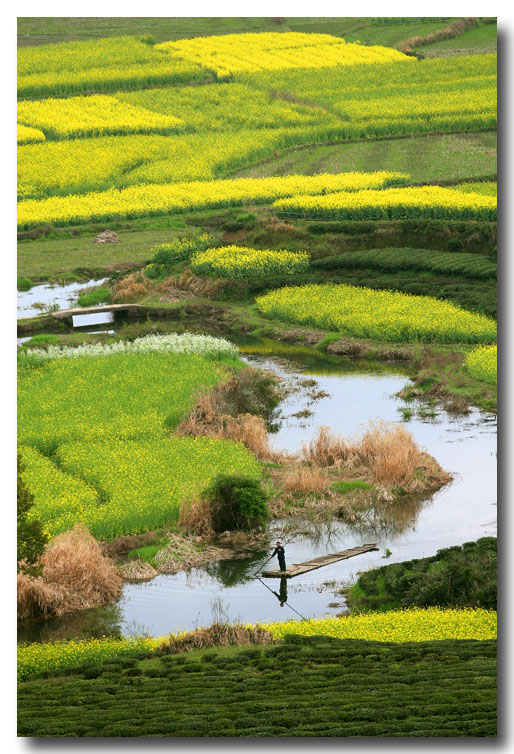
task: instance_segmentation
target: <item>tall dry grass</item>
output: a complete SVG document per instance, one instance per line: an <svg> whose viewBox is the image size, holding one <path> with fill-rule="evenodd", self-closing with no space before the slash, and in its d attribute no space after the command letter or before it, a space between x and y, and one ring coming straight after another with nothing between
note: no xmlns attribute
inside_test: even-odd
<svg viewBox="0 0 514 754"><path fill-rule="evenodd" d="M388 424L384 422L378 422L371 426L361 438L356 450L363 464L367 466L374 481L387 487L406 486L412 483L416 470L424 463L425 455L419 448L410 432L403 425Z"/></svg>
<svg viewBox="0 0 514 754"><path fill-rule="evenodd" d="M315 465L322 467L333 466L350 466L353 460L354 454L353 450L344 437L332 431L329 427L321 426L316 434L309 443L303 445L301 456L303 460Z"/></svg>
<svg viewBox="0 0 514 754"><path fill-rule="evenodd" d="M327 468L314 465L310 466L298 465L294 465L289 468L281 478L282 491L286 494L295 496L300 495L305 496L309 494L320 494L326 491L330 484L330 478Z"/></svg>
<svg viewBox="0 0 514 754"><path fill-rule="evenodd" d="M326 427L320 427L316 436L303 449L302 458L314 466L326 467L349 468L364 467L372 481L385 490L401 487L407 492L420 492L425 489L439 486L451 480L451 475L444 471L436 461L418 446L410 432L402 425L380 421L371 424L362 437L347 440Z"/></svg>
<svg viewBox="0 0 514 754"><path fill-rule="evenodd" d="M83 524L76 524L73 529L57 536L50 544L40 559L39 564L42 568L42 575L36 578L22 573L18 573L18 619L26 619L41 616L61 615L78 610L113 601L121 595L122 582L113 563L103 555L100 545L92 536Z"/></svg>
<svg viewBox="0 0 514 754"><path fill-rule="evenodd" d="M207 628L201 628L181 636L170 636L168 643L161 645L155 653L157 655L184 652L211 647L238 645L255 645L270 644L274 642L272 634L268 631L258 626L252 628L237 624L215 622Z"/></svg>
<svg viewBox="0 0 514 754"><path fill-rule="evenodd" d="M141 272L135 272L122 279L116 285L113 294L113 302L122 303L133 303L140 300L145 297L153 285L152 281L144 276Z"/></svg>

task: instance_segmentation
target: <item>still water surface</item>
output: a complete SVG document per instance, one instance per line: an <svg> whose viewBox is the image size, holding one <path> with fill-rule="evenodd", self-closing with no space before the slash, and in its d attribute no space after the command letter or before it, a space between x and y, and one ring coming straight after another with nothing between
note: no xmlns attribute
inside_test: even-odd
<svg viewBox="0 0 514 754"><path fill-rule="evenodd" d="M20 631L20 640L42 640L64 635L94 635L98 630L126 635L145 631L154 636L210 624L215 619L267 622L292 618L337 615L346 609L344 598L335 590L354 581L359 571L402 560L433 555L440 548L496 534L496 417L475 410L465 417L454 417L441 410L435 419L412 418L407 425L417 441L455 477L451 483L426 499L378 505L359 526L336 522L320 524L295 537L285 548L288 563L298 562L365 543L377 542L380 550L338 562L287 581L287 604L281 606L280 580L268 579L263 582L252 578L266 554L262 552L249 559L224 561L173 575L161 575L149 582L125 585L119 605L85 612L82 616L51 621ZM393 395L410 381L391 366L362 364L354 361L343 362L275 344L272 356L262 347L264 354L250 353L245 356L248 362L278 374L286 381L296 383L315 378L317 385L293 392L280 406L282 425L272 439L275 447L296 453L312 436L322 424L346 436L360 434L369 420L401 421L400 407L407 405ZM286 528L301 528L304 524L290 520L274 522L270 532L270 547L277 537L288 539ZM306 410L313 412L309 417L295 417L291 415ZM329 395L312 400L312 394L320 391ZM393 552L387 560L383 557L387 547Z"/></svg>

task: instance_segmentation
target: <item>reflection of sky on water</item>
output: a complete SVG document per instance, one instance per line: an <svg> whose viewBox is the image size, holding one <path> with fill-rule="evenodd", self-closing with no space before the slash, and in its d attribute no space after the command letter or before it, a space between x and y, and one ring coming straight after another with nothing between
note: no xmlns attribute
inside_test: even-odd
<svg viewBox="0 0 514 754"><path fill-rule="evenodd" d="M17 318L26 318L33 317L41 313L40 309L32 308L34 303L41 303L47 305L58 304L60 309L64 309L71 308L78 297L83 290L88 287L101 285L107 278L100 280L92 280L82 283L75 282L64 286L52 285L45 284L33 286L29 291L18 291L17 296Z"/></svg>
<svg viewBox="0 0 514 754"><path fill-rule="evenodd" d="M379 550L334 563L288 581L288 604L307 618L340 614L344 598L334 595L335 584L327 587L325 582L350 583L357 579L358 572L389 563L432 555L440 548L496 534L496 419L475 409L469 416L455 418L441 411L435 421L413 418L406 425L420 444L454 475L454 481L427 499L383 504L370 511L365 521L353 526L335 521L317 525L315 530L295 536L286 546L286 560L291 564L370 542L377 542ZM126 585L120 604L122 633L131 634L135 625L154 635L210 624L219 609L233 621L264 622L299 617L285 604L282 608L278 599L259 581L251 579L264 555L260 552L257 557L238 561L226 561L173 575L162 575L149 582ZM275 445L293 452L312 437L318 426L324 424L346 436L360 434L367 420L379 418L400 422L399 406L406 405L391 396L409 382L406 377L385 371L379 374L355 373L354 361L349 372L332 364L321 370L317 364L314 391L323 390L331 396L310 403L306 389L290 395L280 408L286 416L308 407L315 414L307 419L289 417L274 438ZM269 547L279 537L286 540L305 523L289 520L273 523ZM247 360L291 378L291 373L267 357L252 357ZM271 578L265 582L274 592L279 592L280 580ZM311 370L305 364L300 378L309 378ZM393 554L386 560L382 557L387 547ZM327 607L335 601L339 606Z"/></svg>

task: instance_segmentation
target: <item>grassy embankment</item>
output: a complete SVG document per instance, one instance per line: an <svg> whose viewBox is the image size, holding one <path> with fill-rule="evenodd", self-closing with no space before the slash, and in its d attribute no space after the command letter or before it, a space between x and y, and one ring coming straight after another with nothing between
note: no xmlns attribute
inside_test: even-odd
<svg viewBox="0 0 514 754"><path fill-rule="evenodd" d="M362 573L348 592L347 597L353 613L392 610L407 607L437 605L447 607L482 607L496 609L497 575L497 540L491 536L472 542L439 550L435 556L387 565Z"/></svg>

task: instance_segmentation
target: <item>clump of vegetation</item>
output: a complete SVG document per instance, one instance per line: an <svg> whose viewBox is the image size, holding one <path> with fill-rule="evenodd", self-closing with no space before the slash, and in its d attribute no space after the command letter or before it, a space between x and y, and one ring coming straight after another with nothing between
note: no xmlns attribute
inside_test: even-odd
<svg viewBox="0 0 514 754"><path fill-rule="evenodd" d="M34 285L30 279L21 277L23 278L17 278L17 290L20 291L26 291L30 290L33 286Z"/></svg>
<svg viewBox="0 0 514 754"><path fill-rule="evenodd" d="M112 295L110 289L105 286L100 286L100 287L85 293L79 296L77 302L81 307L85 307L108 303L110 303L112 299Z"/></svg>
<svg viewBox="0 0 514 754"><path fill-rule="evenodd" d="M352 610L362 612L393 609L400 607L422 606L475 607L496 609L497 599L497 539L492 537L486 537L473 542L439 550L435 556L388 565L361 574L357 582L351 589L348 596Z"/></svg>
<svg viewBox="0 0 514 754"><path fill-rule="evenodd" d="M27 572L35 571L36 565L43 552L48 539L47 535L43 532L41 522L37 520L27 520L28 515L35 502L34 496L28 488L23 477L24 466L20 453L17 457L17 555L18 571Z"/></svg>
<svg viewBox="0 0 514 754"><path fill-rule="evenodd" d="M38 560L43 573L35 578L23 572L18 574L18 619L26 619L41 616L62 615L73 611L107 603L119 598L121 591L121 580L112 562L103 555L100 545L91 535L84 525L76 524L73 528L56 537Z"/></svg>
<svg viewBox="0 0 514 754"><path fill-rule="evenodd" d="M187 260L196 252L202 252L216 244L216 237L208 233L204 233L195 237L181 237L167 243L163 243L153 247L154 254L145 268L145 275L149 278L153 279L165 277L172 266L178 262Z"/></svg>
<svg viewBox="0 0 514 754"><path fill-rule="evenodd" d="M25 346L42 346L61 342L61 338L59 335L48 333L42 333L34 336L28 341L26 342Z"/></svg>
<svg viewBox="0 0 514 754"><path fill-rule="evenodd" d="M213 529L218 532L241 529L246 530L261 528L270 517L267 501L267 496L259 481L253 478L236 475L219 475L207 490L205 495L210 504L210 509Z"/></svg>
<svg viewBox="0 0 514 754"><path fill-rule="evenodd" d="M152 282L144 275L140 271L129 275L117 282L112 297L113 301L119 303L132 303L140 300L145 297L152 287Z"/></svg>

